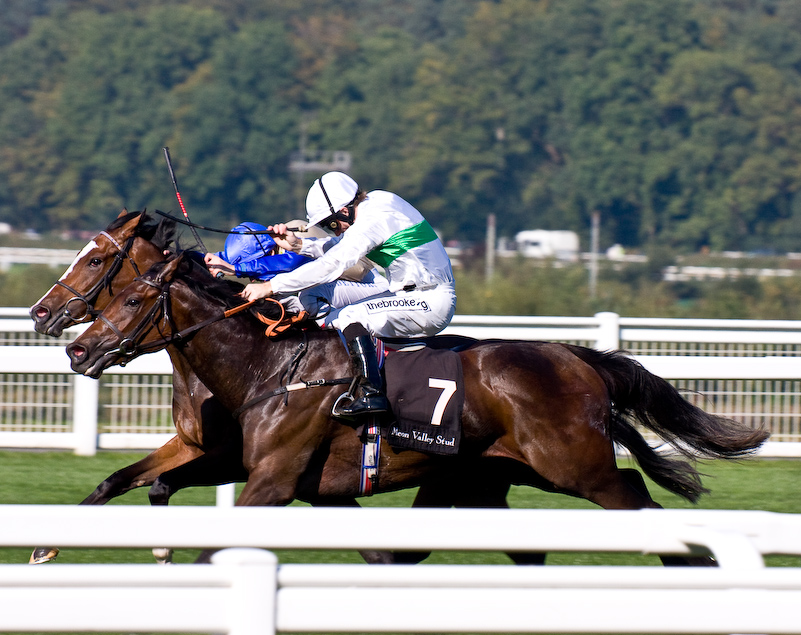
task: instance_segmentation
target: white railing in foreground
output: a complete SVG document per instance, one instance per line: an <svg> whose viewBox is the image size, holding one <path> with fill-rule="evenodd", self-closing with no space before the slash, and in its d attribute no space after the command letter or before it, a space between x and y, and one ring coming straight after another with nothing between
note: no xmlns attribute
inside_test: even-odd
<svg viewBox="0 0 801 635"><path fill-rule="evenodd" d="M240 508L144 507L0 506L0 546L58 545L62 547L151 547L155 545L237 547L220 553L211 566L191 565L0 565L0 631L105 631L222 632L244 635L284 632L762 633L801 634L801 567L764 568L763 554L801 555L801 515L751 511L661 510L620 511L586 510L493 510L286 508ZM277 565L273 555L250 548L268 548L595 551L688 554L712 553L718 560L720 568L699 568L469 565L395 566L343 565Z"/></svg>

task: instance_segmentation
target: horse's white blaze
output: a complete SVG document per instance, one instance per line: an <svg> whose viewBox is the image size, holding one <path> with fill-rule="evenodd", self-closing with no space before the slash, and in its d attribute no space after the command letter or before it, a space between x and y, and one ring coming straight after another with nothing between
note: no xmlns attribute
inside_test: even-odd
<svg viewBox="0 0 801 635"><path fill-rule="evenodd" d="M71 273L73 269L79 260L93 249L98 248L98 245L94 239L93 239L83 247L71 264L69 266L65 272L58 280L62 280Z"/></svg>
<svg viewBox="0 0 801 635"><path fill-rule="evenodd" d="M90 251L98 246L94 239L93 239L83 247L76 257L59 279L60 281L65 279L72 271L79 260ZM54 285L32 306L36 306L42 302L42 300L58 285Z"/></svg>

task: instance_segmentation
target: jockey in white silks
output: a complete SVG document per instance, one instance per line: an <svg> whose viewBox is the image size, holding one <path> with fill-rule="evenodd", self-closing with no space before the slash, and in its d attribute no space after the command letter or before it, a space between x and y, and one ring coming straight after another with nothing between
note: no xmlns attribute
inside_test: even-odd
<svg viewBox="0 0 801 635"><path fill-rule="evenodd" d="M452 267L443 245L430 225L414 207L395 194L384 191L362 192L352 178L342 172L330 172L315 180L305 200L309 225L319 225L335 235L324 239L302 239L282 224L270 227L280 247L314 259L290 272L280 273L269 281L248 284L241 294L248 300L305 290L335 282L343 272L364 257L382 268L389 283L388 290L333 310L319 321L323 324L341 331L361 380L362 396L340 411L346 416L383 412L389 409L376 359L372 336L387 338L410 338L435 335L448 325L455 311L456 297Z"/></svg>

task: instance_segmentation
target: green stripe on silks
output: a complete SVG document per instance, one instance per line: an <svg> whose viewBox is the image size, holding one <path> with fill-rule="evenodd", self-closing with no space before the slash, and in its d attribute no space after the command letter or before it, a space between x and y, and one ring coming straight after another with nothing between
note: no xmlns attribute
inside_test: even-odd
<svg viewBox="0 0 801 635"><path fill-rule="evenodd" d="M418 224L398 232L381 245L367 254L367 258L384 268L390 264L399 257L414 248L428 243L439 238L428 222L424 220Z"/></svg>

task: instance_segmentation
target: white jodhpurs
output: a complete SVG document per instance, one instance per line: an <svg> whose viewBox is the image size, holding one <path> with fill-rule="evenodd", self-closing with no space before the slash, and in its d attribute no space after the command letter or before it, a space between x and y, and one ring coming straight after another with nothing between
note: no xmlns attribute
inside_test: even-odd
<svg viewBox="0 0 801 635"><path fill-rule="evenodd" d="M456 296L453 288L447 284L421 290L401 291L393 293L389 291L373 296L332 311L323 321L325 326L330 326L342 331L351 324L360 323L374 336L392 338L411 338L435 335L444 329L449 323L455 311Z"/></svg>
<svg viewBox="0 0 801 635"><path fill-rule="evenodd" d="M323 318L335 310L373 296L380 294L388 290L388 283L384 277L370 272L359 282L340 279L301 291L297 296L290 296L280 301L291 311L298 313L304 309L312 318Z"/></svg>

